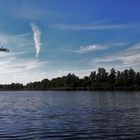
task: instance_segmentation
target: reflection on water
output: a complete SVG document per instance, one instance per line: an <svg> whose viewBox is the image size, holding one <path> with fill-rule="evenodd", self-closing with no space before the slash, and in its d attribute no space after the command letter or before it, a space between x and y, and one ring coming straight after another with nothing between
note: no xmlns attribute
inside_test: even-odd
<svg viewBox="0 0 140 140"><path fill-rule="evenodd" d="M60 140L65 139L123 139L140 139L140 92L83 92L79 91L75 92L61 91L57 92L49 91L42 92L38 91L34 92L25 92L0 92L0 139L5 140L25 140L23 139L30 140L44 140L49 139L53 140L60 139Z"/></svg>

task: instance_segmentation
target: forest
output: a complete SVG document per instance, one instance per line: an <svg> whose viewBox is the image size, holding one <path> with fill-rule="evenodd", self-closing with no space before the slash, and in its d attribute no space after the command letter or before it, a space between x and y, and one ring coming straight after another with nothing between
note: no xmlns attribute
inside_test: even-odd
<svg viewBox="0 0 140 140"><path fill-rule="evenodd" d="M52 80L46 79L41 80L43 81L31 82L25 85L18 83L14 83L2 85L1 83L0 88L0 90L140 90L140 72L136 72L132 69L126 69L123 71L117 71L113 68L109 71L111 72L107 72L105 68L100 68L96 71L92 71L89 76L86 76L82 78L80 78L74 74L69 73L68 75L51 79Z"/></svg>

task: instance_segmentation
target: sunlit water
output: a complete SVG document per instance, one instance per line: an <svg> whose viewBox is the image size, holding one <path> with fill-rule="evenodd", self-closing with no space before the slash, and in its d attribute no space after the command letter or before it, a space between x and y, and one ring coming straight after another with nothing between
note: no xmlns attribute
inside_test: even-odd
<svg viewBox="0 0 140 140"><path fill-rule="evenodd" d="M91 139L140 139L140 92L84 92L78 91L74 92L64 91L46 91L42 92L38 91L20 92L2 92L1 90L0 95L0 140L48 140L79 139L83 139L87 140Z"/></svg>

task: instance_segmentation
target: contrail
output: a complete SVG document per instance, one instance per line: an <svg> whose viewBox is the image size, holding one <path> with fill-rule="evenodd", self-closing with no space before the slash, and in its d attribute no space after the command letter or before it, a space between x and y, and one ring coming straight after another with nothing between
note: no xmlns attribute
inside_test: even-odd
<svg viewBox="0 0 140 140"><path fill-rule="evenodd" d="M36 57L38 57L41 47L41 33L39 29L36 25L31 23L31 27L33 32L33 37L35 45L36 53Z"/></svg>

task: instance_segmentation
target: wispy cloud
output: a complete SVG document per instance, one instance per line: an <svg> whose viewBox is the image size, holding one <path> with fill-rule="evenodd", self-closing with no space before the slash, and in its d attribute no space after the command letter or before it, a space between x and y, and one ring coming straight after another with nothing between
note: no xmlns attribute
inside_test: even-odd
<svg viewBox="0 0 140 140"><path fill-rule="evenodd" d="M28 46L30 46L34 44L32 43L30 38L31 36L31 34L29 33L25 33L23 34L0 34L0 43L5 46L8 47L13 48L11 47L15 48L19 48L20 46L20 48L24 47L25 50L27 47Z"/></svg>
<svg viewBox="0 0 140 140"><path fill-rule="evenodd" d="M82 46L78 49L75 49L67 50L68 52L81 53L87 53L95 51L103 50L107 49L105 46L96 44L90 44L92 45Z"/></svg>
<svg viewBox="0 0 140 140"><path fill-rule="evenodd" d="M54 21L53 22L53 23L59 19L63 19L69 17L67 16L71 17L72 16L59 11L55 11L47 8L40 7L34 3L30 2L31 1L26 1L26 2L22 4L22 5L15 8L15 7L13 8L9 11L7 11L10 15L16 17L16 18L20 18L25 19L31 21L35 21L42 20L47 23L50 22Z"/></svg>
<svg viewBox="0 0 140 140"><path fill-rule="evenodd" d="M99 45L93 44L91 45L85 46L81 46L79 50L79 53L84 53L94 51L107 49L104 47Z"/></svg>
<svg viewBox="0 0 140 140"><path fill-rule="evenodd" d="M33 36L35 45L36 53L36 57L38 57L41 47L41 33L39 29L36 25L32 23L31 26L33 32Z"/></svg>
<svg viewBox="0 0 140 140"><path fill-rule="evenodd" d="M55 24L51 25L51 27L58 28L58 29L71 30L102 30L117 29L121 29L132 28L133 26L129 24L92 24L82 25L78 25L70 24L72 25L68 24Z"/></svg>
<svg viewBox="0 0 140 140"><path fill-rule="evenodd" d="M118 52L107 56L99 57L101 58L96 58L91 61L91 64L108 64L112 65L109 63L119 64L119 66L126 66L131 67L136 65L140 65L139 61L140 59L140 46L139 48L140 43L138 43L126 49L122 52L118 53Z"/></svg>
<svg viewBox="0 0 140 140"><path fill-rule="evenodd" d="M43 66L48 64L50 62L46 61L43 61L33 60L31 61L30 61L26 63L25 62L25 66L24 64L26 70L29 70L38 68L43 67Z"/></svg>
<svg viewBox="0 0 140 140"><path fill-rule="evenodd" d="M0 72L2 79L0 79L0 83L8 83L17 82L26 83L32 81L40 80L44 78L43 77L41 74L43 70L47 67L49 62L48 61L44 61L35 59L29 59L19 58L13 55L8 57L5 56L1 57L0 68Z"/></svg>
<svg viewBox="0 0 140 140"><path fill-rule="evenodd" d="M128 49L129 50L133 51L132 50L134 51L135 50L140 50L140 42L138 43L137 43L133 46Z"/></svg>

